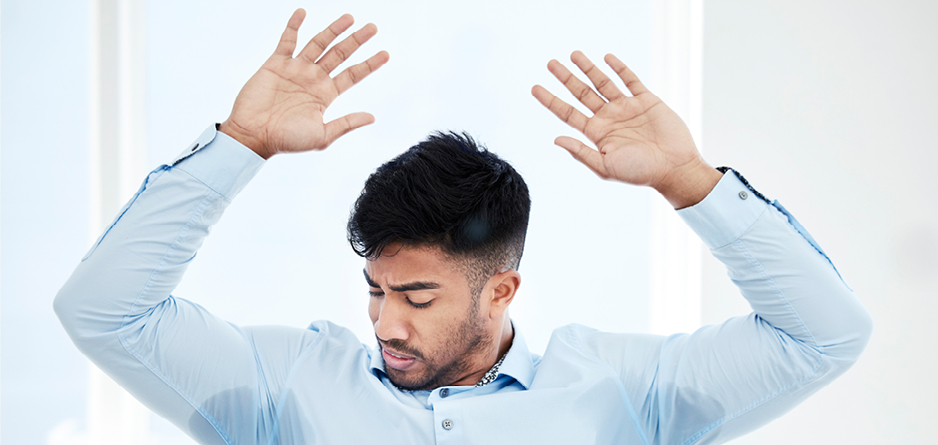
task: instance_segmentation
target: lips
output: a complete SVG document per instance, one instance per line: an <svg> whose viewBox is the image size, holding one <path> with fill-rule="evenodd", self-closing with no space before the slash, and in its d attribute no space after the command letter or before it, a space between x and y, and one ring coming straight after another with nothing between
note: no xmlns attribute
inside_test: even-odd
<svg viewBox="0 0 938 445"><path fill-rule="evenodd" d="M390 351L382 346L382 355L386 365L400 371L404 371L411 367L415 363L416 359L413 357Z"/></svg>

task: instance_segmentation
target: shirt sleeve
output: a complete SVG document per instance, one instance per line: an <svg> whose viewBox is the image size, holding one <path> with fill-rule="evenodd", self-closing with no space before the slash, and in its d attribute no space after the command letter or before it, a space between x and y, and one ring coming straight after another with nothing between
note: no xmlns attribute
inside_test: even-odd
<svg viewBox="0 0 938 445"><path fill-rule="evenodd" d="M688 444L721 443L756 429L787 412L847 370L856 361L867 343L873 326L868 313L820 247L794 217L777 202L767 202L733 172L728 172L702 202L677 212L727 268L728 274L754 311L747 316L733 318L719 325L703 327L691 334L676 334L669 337L596 333L587 335L586 343L617 372L651 444Z"/></svg>
<svg viewBox="0 0 938 445"><path fill-rule="evenodd" d="M143 184L93 246L55 298L54 309L72 340L96 365L151 409L202 443L233 443L232 438L259 438L276 398L266 392L271 382L259 382L258 373L279 374L255 358L254 335L268 335L266 331L240 327L217 318L199 305L171 295L211 228L218 221L229 204L265 163L258 155L212 127L171 164L161 166L149 174ZM304 329L278 333L287 352L305 339Z"/></svg>

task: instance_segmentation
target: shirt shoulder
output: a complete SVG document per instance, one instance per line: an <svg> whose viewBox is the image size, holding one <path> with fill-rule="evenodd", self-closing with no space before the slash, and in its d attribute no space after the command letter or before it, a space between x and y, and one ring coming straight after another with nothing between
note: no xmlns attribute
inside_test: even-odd
<svg viewBox="0 0 938 445"><path fill-rule="evenodd" d="M640 333L616 333L606 332L578 324L570 324L554 330L544 354L544 362L549 362L557 355L568 361L581 362L585 365L604 367L620 377L624 384L639 387L647 387L654 377L663 347L669 339L664 336Z"/></svg>
<svg viewBox="0 0 938 445"><path fill-rule="evenodd" d="M333 367L341 368L342 358L351 361L370 356L370 352L349 329L327 321L317 321L312 323L305 329L287 326L250 326L243 329L254 352L257 363L263 372L264 384L268 386L279 386L286 385L295 367L310 361L321 364L325 368Z"/></svg>

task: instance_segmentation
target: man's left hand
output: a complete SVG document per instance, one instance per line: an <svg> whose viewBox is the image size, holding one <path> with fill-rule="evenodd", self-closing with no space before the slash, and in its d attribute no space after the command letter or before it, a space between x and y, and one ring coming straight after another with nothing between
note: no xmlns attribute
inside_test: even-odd
<svg viewBox="0 0 938 445"><path fill-rule="evenodd" d="M720 179L721 174L703 161L684 122L656 96L649 92L633 72L611 53L604 60L618 75L632 95L623 94L608 77L581 52L575 51L570 58L594 84L596 91L581 81L559 62L551 59L547 67L594 116L588 117L538 85L533 86L532 94L546 107L567 124L584 134L598 149L593 149L575 138L561 136L555 139L555 144L563 148L603 179L611 179L630 184L649 186L657 190L677 209L696 204L706 196Z"/></svg>

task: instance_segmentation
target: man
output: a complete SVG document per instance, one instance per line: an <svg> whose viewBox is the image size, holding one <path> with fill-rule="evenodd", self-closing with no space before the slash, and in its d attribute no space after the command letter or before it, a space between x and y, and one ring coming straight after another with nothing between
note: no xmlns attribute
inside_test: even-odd
<svg viewBox="0 0 938 445"><path fill-rule="evenodd" d="M685 126L622 62L610 55L605 59L633 95L625 95L579 51L571 58L596 87L594 91L554 60L547 67L594 115L587 117L537 85L532 91L536 99L595 144L596 150L570 137L555 142L604 179L649 186L663 194L724 264L755 312L689 333L666 337L601 333L576 324L556 329L543 356L530 353L508 317L508 308L521 283L519 267L530 205L526 185L512 167L462 134L435 134L383 166L369 178L348 222L352 247L365 258L364 277L371 291L369 310L378 344L372 351L347 330L323 320L305 330L283 327L238 327L218 319L193 303L170 296L200 244L228 205L271 155L324 149L346 132L374 122L370 114L355 113L324 124L323 112L336 97L388 61L384 51L330 78L330 73L377 31L370 24L326 51L333 40L353 24L350 15L339 18L294 57L297 31L305 15L300 9L292 17L275 53L241 90L228 120L210 129L172 163L156 169L83 260L55 300L56 311L76 346L136 397L203 443L532 443L669 444L718 443L751 431L790 409L848 369L866 345L872 327L869 316L814 240L779 203L769 203L734 172L713 170L699 156Z"/></svg>

